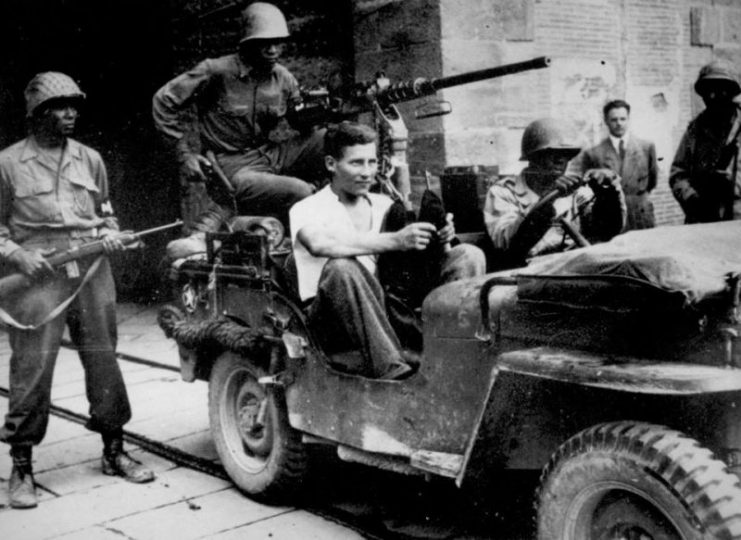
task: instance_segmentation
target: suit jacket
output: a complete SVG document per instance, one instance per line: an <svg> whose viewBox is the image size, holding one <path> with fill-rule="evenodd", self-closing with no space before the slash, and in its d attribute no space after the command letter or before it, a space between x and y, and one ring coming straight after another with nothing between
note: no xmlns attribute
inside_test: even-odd
<svg viewBox="0 0 741 540"><path fill-rule="evenodd" d="M583 175L587 170L595 168L608 168L621 176L621 184L626 197L628 212L625 230L648 228L655 226L653 205L648 195L657 186L658 168L655 146L652 142L645 141L636 137L631 134L628 138L625 151L625 158L621 168L620 158L609 137L605 138L596 146L582 150L572 161L568 166L567 174Z"/></svg>

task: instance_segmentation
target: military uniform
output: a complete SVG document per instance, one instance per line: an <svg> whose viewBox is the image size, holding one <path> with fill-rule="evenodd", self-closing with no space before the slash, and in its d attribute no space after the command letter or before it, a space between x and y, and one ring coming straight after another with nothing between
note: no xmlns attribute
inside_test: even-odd
<svg viewBox="0 0 741 540"><path fill-rule="evenodd" d="M711 62L701 68L694 86L695 91L705 102L706 108L690 123L679 144L670 170L669 181L674 196L684 211L687 223L741 219L741 171L739 167L739 153L738 142L741 131L741 110L738 105L738 97L741 92L741 87L735 73L730 66L722 62Z"/></svg>
<svg viewBox="0 0 741 540"><path fill-rule="evenodd" d="M719 125L703 112L690 123L678 146L670 171L669 182L675 198L684 209L687 223L714 221L725 219L741 219L741 171L738 166L738 150L731 161L729 169L730 180L714 175L714 171L730 128L729 125ZM699 197L700 207L694 206L690 203L693 196ZM735 115L741 115L741 110L736 110Z"/></svg>
<svg viewBox="0 0 741 540"><path fill-rule="evenodd" d="M62 252L99 239L106 251L122 249L123 245L112 233L119 229L108 198L108 180L103 160L97 152L69 138L76 124L78 107L86 96L69 76L58 72L43 72L31 79L24 92L31 136L0 152L0 261L31 278L44 278L29 287L1 298L0 317L8 324L11 350L9 408L0 431L0 440L10 444L13 466L8 484L9 505L14 508L31 508L37 506L32 464L32 448L41 442L47 429L54 367L66 324L85 371L86 392L90 407L87 428L101 433L103 441L102 472L139 483L152 481L155 475L123 451L123 426L131 417L130 405L115 353L116 337L115 287L108 259L102 255L92 260L72 260L59 269L52 268L44 256L51 251Z"/></svg>
<svg viewBox="0 0 741 540"><path fill-rule="evenodd" d="M505 253L510 247L512 239L525 218L541 198L538 194L528 187L522 176L500 178L488 191L484 206L484 216L485 226L495 248ZM556 214L572 222L579 228L581 223L589 223L594 195L591 189L585 186L578 189L574 194L557 199L554 203ZM557 251L562 251L574 245L573 241L556 221L529 251L527 256L531 257Z"/></svg>
<svg viewBox="0 0 741 540"><path fill-rule="evenodd" d="M90 403L90 419L86 427L95 431L106 432L119 430L131 417L129 402L115 354L116 337L115 288L108 260L104 256L96 263L89 261L70 265L50 279L24 293L22 299L3 299L3 306L20 324L33 327L79 288L77 296L61 314L37 328L27 330L9 327L12 354L10 362L10 402L4 425L0 429L0 440L12 444L39 444L44 437L48 421L52 375L65 324L69 326L71 339L77 347L86 373L87 396ZM0 152L0 257L6 259L17 249L52 249L62 251L97 239L102 230L118 230L108 201L108 183L104 163L97 152L69 138L63 151L61 167L54 161L29 137Z"/></svg>

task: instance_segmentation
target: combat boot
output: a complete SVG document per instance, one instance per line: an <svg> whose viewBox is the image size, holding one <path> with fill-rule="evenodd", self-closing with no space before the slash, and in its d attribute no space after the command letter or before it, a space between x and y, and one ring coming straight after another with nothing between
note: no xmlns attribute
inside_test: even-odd
<svg viewBox="0 0 741 540"><path fill-rule="evenodd" d="M155 476L153 472L131 457L123 449L123 439L121 431L112 433L103 434L104 449L102 459L102 470L103 474L113 476L119 476L133 483L146 483L154 480Z"/></svg>
<svg viewBox="0 0 741 540"><path fill-rule="evenodd" d="M34 508L38 505L32 469L32 445L15 445L11 447L10 454L12 458L13 464L11 475L9 482L9 504L11 508L21 509Z"/></svg>

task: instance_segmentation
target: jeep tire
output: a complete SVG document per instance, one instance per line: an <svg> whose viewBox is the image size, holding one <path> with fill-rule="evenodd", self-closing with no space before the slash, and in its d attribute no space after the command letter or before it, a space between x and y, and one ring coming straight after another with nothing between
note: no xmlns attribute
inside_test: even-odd
<svg viewBox="0 0 741 540"><path fill-rule="evenodd" d="M247 360L231 352L225 352L217 359L212 369L209 381L209 417L212 436L223 467L236 486L254 499L274 503L284 501L297 494L306 469L306 457L299 433L289 426L282 390L273 388L269 389L258 383L258 378L267 374Z"/></svg>
<svg viewBox="0 0 741 540"><path fill-rule="evenodd" d="M662 426L631 422L616 422L594 426L577 434L560 447L544 469L536 498L538 538L543 540L670 539L741 539L741 487L736 476L728 472L725 464L691 438Z"/></svg>

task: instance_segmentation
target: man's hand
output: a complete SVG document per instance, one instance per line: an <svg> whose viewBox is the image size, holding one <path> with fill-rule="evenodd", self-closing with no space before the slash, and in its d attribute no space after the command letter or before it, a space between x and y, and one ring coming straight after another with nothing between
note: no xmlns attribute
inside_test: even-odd
<svg viewBox="0 0 741 540"><path fill-rule="evenodd" d="M578 189L582 184L581 179L575 176L561 176L554 182L554 188L558 190L561 196L566 196L572 193Z"/></svg>
<svg viewBox="0 0 741 540"><path fill-rule="evenodd" d="M455 235L455 230L453 218L453 213L446 213L446 225L437 231L439 243L443 245L448 244L454 239Z"/></svg>
<svg viewBox="0 0 741 540"><path fill-rule="evenodd" d="M584 178L596 196L610 192L616 192L621 189L621 181L619 176L613 170L601 168L603 169L590 169L585 173Z"/></svg>
<svg viewBox="0 0 741 540"><path fill-rule="evenodd" d="M15 265L25 275L33 279L40 279L54 273L54 269L44 257L54 251L52 250L36 250L32 251L20 248L11 253L8 257L9 261Z"/></svg>
<svg viewBox="0 0 741 540"><path fill-rule="evenodd" d="M126 247L119 238L119 234L117 231L107 230L102 230L100 238L105 252L106 254L110 254L118 251L122 251L126 249Z"/></svg>
<svg viewBox="0 0 741 540"><path fill-rule="evenodd" d="M408 225L395 233L399 245L398 249L402 251L415 250L424 250L429 244L433 236L436 232L436 228L431 223L425 222L416 222Z"/></svg>
<svg viewBox="0 0 741 540"><path fill-rule="evenodd" d="M199 154L190 153L183 156L181 163L181 173L187 181L194 182L205 182L207 179L203 167L209 167L210 163L207 158Z"/></svg>

